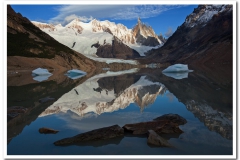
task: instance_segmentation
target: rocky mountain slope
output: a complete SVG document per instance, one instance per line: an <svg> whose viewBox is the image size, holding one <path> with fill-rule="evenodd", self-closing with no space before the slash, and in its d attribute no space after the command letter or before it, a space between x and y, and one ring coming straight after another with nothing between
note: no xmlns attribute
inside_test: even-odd
<svg viewBox="0 0 240 160"><path fill-rule="evenodd" d="M134 27L132 31L137 43L139 43L146 46L155 46L159 45L163 43L155 33L153 29L149 26L146 25L141 22L140 18L138 18L138 22L136 26Z"/></svg>
<svg viewBox="0 0 240 160"><path fill-rule="evenodd" d="M20 13L16 13L9 4L7 7L7 67L8 71L15 70L32 70L40 67L42 68L53 69L58 70L58 73L72 68L77 68L83 70L87 72L94 72L97 70L101 70L101 68L110 68L113 70L122 70L131 68L135 67L136 61L127 60L125 61L117 59L100 59L99 62L88 58L83 55L82 54L71 49L72 47L68 47L60 43L50 36L31 23L26 17L23 17ZM51 26L47 25L42 25L43 28L51 30ZM82 29L78 27L78 33ZM61 28L58 24L56 27Z"/></svg>
<svg viewBox="0 0 240 160"><path fill-rule="evenodd" d="M96 55L100 57L107 58L116 58L127 59L139 57L139 53L133 49L130 48L126 45L119 39L117 37L113 36L112 41L112 43L110 44L99 45L99 47L97 47L97 50Z"/></svg>
<svg viewBox="0 0 240 160"><path fill-rule="evenodd" d="M157 62L174 64L175 63L185 63L193 65L232 65L232 34L233 34L232 30L233 24L232 5L199 5L186 19L185 21L166 42L163 47L151 51L150 56L140 61L144 63L148 63L153 61Z"/></svg>
<svg viewBox="0 0 240 160"><path fill-rule="evenodd" d="M122 24L116 24L112 22L108 21L99 21L95 19L87 23L82 22L78 19L74 19L74 20L65 26L60 25L62 24L55 25L43 23L32 21L33 24L54 38L61 43L71 48L76 51L84 54L89 57L96 57L96 55L100 57L109 58L125 58L123 59L131 58L135 58L141 56L145 56L145 52L153 48L160 47L163 43L155 33L151 27L144 24L138 18L138 22L133 29L129 29ZM117 54L118 50L122 50L123 55ZM119 45L117 48L114 42L112 41L116 42L116 38ZM103 54L106 50L107 54ZM102 47L99 49L97 48Z"/></svg>
<svg viewBox="0 0 240 160"><path fill-rule="evenodd" d="M63 69L78 68L84 70L88 72L92 70L96 67L97 63L90 59L80 54L61 44L47 34L43 32L37 27L32 24L27 18L23 17L20 13L16 13L9 4L7 7L7 56L8 56L7 60L8 70L15 69L32 69L37 67L41 67L51 69Z"/></svg>

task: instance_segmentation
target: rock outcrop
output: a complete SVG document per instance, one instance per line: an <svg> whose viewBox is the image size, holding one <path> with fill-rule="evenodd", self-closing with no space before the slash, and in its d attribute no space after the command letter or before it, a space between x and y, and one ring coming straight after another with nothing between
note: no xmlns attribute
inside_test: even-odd
<svg viewBox="0 0 240 160"><path fill-rule="evenodd" d="M141 22L140 18L138 18L138 22L135 27L134 27L132 31L137 43L139 43L146 46L156 46L163 43L158 37L155 33L153 29L149 26L148 26L145 24Z"/></svg>
<svg viewBox="0 0 240 160"><path fill-rule="evenodd" d="M183 131L178 126L186 123L186 120L182 117L176 114L167 114L169 115L164 115L161 117L159 117L152 121L136 123L132 124L127 124L122 127L127 131L131 132L134 134L144 134L148 133L148 130L152 130L159 134L183 133Z"/></svg>
<svg viewBox="0 0 240 160"><path fill-rule="evenodd" d="M97 46L97 50L96 55L100 57L107 58L114 58L127 59L140 57L139 53L136 50L132 49L121 41L121 40L114 36L112 42L112 44L108 44L102 45L98 47Z"/></svg>
<svg viewBox="0 0 240 160"><path fill-rule="evenodd" d="M109 139L117 137L124 136L124 130L120 127L117 125L112 125L114 126L106 127L94 130L84 133L79 134L73 137L67 138L54 142L55 145L69 145L73 144L78 143L89 141L93 141L100 140Z"/></svg>

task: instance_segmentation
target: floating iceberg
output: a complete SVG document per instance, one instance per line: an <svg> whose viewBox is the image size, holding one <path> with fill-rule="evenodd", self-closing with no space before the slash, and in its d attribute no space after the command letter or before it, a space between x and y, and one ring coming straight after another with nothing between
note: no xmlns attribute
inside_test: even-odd
<svg viewBox="0 0 240 160"><path fill-rule="evenodd" d="M194 70L189 70L188 67L188 65L180 64L177 64L170 66L161 72L165 75L169 77L171 77L175 79L179 79L188 78L188 72L192 72Z"/></svg>
<svg viewBox="0 0 240 160"><path fill-rule="evenodd" d="M77 79L82 77L86 75L86 72L80 70L74 69L70 70L69 70L66 75L70 78L73 79Z"/></svg>
<svg viewBox="0 0 240 160"><path fill-rule="evenodd" d="M188 65L180 64L176 64L171 66L170 66L162 71L164 73L170 73L185 72L189 72L193 71L188 69Z"/></svg>
<svg viewBox="0 0 240 160"><path fill-rule="evenodd" d="M53 75L38 75L33 78L35 81L41 82L46 80L51 76Z"/></svg>
<svg viewBox="0 0 240 160"><path fill-rule="evenodd" d="M38 68L32 71L32 73L33 77L35 74L35 76L40 75L53 75L46 69Z"/></svg>
<svg viewBox="0 0 240 160"><path fill-rule="evenodd" d="M32 71L32 75L34 78L33 79L39 82L41 82L48 79L52 74L46 69L38 68Z"/></svg>
<svg viewBox="0 0 240 160"><path fill-rule="evenodd" d="M163 74L169 77L171 77L175 79L179 79L188 78L188 72L174 72L176 73L172 72L163 72Z"/></svg>

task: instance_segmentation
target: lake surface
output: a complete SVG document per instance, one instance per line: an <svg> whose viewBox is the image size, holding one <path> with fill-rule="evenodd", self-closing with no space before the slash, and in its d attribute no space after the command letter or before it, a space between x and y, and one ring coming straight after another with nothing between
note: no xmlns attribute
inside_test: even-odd
<svg viewBox="0 0 240 160"><path fill-rule="evenodd" d="M233 155L232 128L232 111L233 107L232 98L232 83L231 74L226 73L194 71L188 74L187 78L179 79L175 79L162 74L160 69L142 69L138 71L134 69L126 72L109 72L96 75L92 77L83 77L76 79L72 79L62 74L54 78L39 82L31 79L28 73L8 76L7 99L7 104L8 108L14 106L21 106L28 109L25 113L21 113L15 118L8 120L7 129L7 141L8 139L7 152L8 155ZM55 146L53 143L58 140L92 130L117 124L122 127L126 124L148 121L165 114L170 113L178 114L187 120L186 124L179 127L185 132L176 136L165 136L170 144L174 146L173 148L161 147L154 147L147 144L147 137L143 136L134 136L127 134L123 137L102 141L90 142L76 145L64 146ZM42 127L47 127L60 131L56 134L41 134L37 131ZM38 100L47 97L55 99L48 102L40 103Z"/></svg>

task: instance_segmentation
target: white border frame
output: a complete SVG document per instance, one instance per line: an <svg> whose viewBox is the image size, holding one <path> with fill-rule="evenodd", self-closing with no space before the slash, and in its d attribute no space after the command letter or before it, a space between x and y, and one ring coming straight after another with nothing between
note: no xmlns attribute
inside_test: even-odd
<svg viewBox="0 0 240 160"><path fill-rule="evenodd" d="M236 33L237 35L236 28L237 24L236 23L236 1L187 1L131 1L98 1L82 1L81 2L77 1L4 1L2 6L3 14L1 17L3 17L3 50L4 48L3 57L4 63L3 69L3 73L4 77L3 82L4 87L3 100L4 104L3 107L3 126L2 130L4 131L3 136L3 154L4 158L11 159L31 159L35 158L42 159L80 159L78 158L85 159L111 159L115 158L130 159L235 159L237 158L236 149L237 151L236 145L237 141L236 132L237 105L236 100L237 87L236 83L237 77L237 68L236 61L237 63L236 50ZM229 4L233 5L233 155L221 155L217 156L213 155L157 155L120 155L116 156L112 155L90 155L86 156L78 155L80 156L64 155L59 155L53 156L49 155L25 156L19 155L15 156L11 155L7 155L7 114L4 113L7 113L7 99L6 95L7 91L7 48L7 35L6 37L7 29L7 4L61 4L65 5L74 4L124 4L128 5L135 4L177 4L183 5L186 4Z"/></svg>

